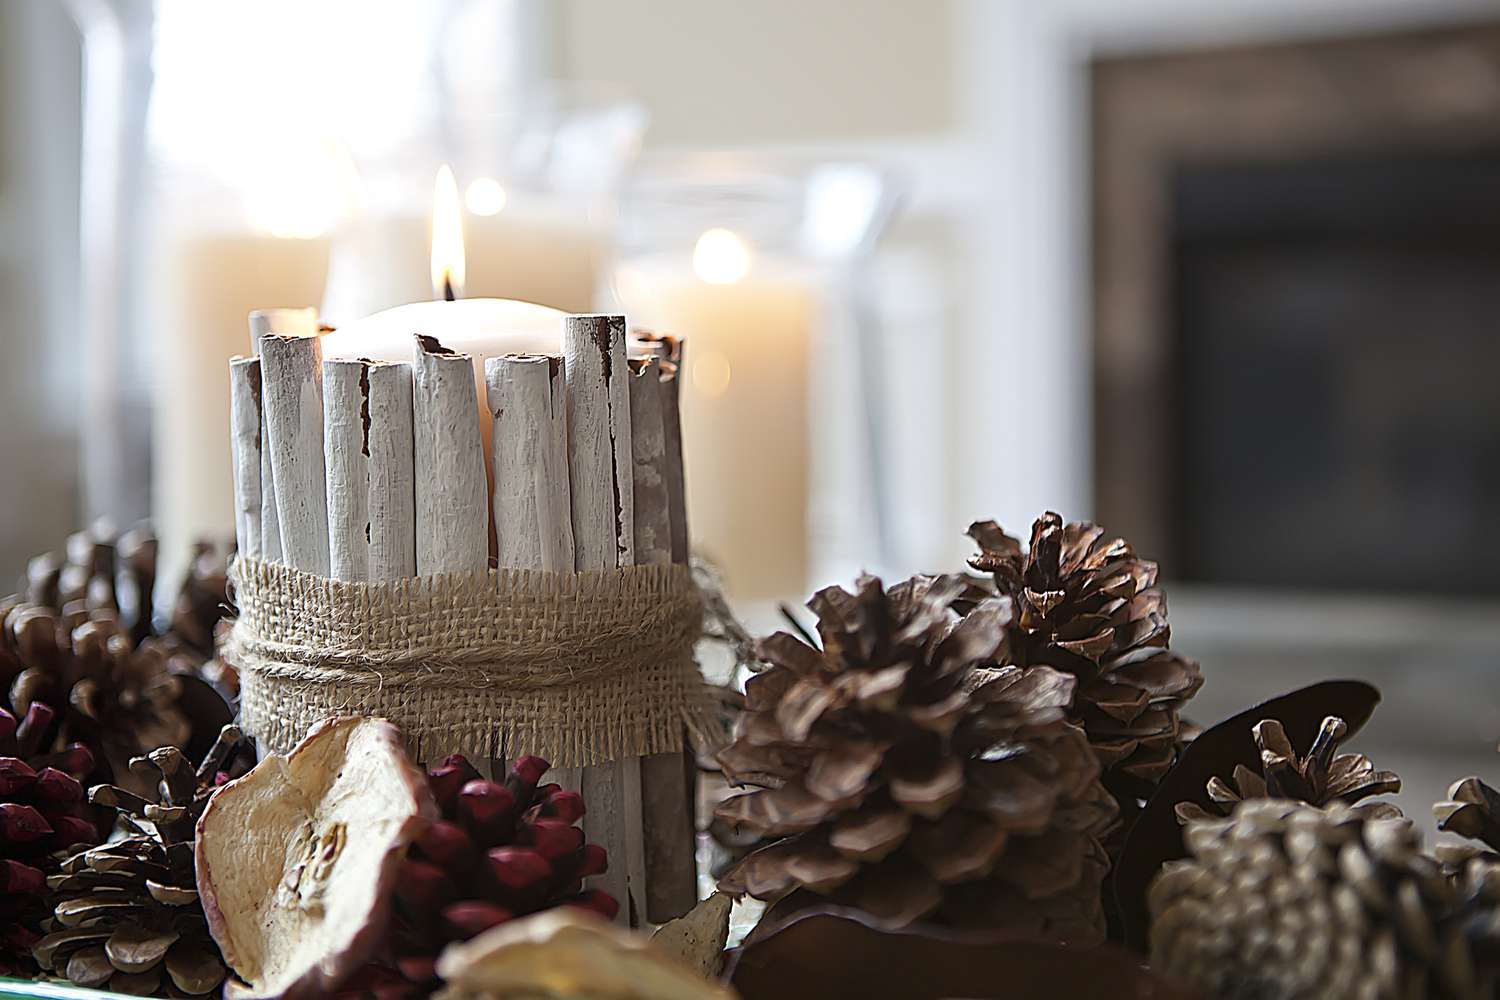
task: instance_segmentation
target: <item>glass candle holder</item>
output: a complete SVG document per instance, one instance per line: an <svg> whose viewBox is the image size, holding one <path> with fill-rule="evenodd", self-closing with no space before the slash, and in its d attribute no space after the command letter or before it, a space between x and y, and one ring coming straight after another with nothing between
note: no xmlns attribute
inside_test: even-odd
<svg viewBox="0 0 1500 1000"><path fill-rule="evenodd" d="M819 491L835 465L844 484L868 476L873 447L864 415L867 380L858 334L858 304L852 279L891 216L897 186L889 173L871 164L806 158L706 154L650 159L628 179L623 191L612 292L634 325L685 337L682 405L688 512L694 546L721 569L727 592L741 601L800 597L818 566L819 534L809 530ZM878 520L878 512L868 508L857 516Z"/></svg>
<svg viewBox="0 0 1500 1000"><path fill-rule="evenodd" d="M473 101L437 110L409 136L378 151L355 152L361 194L355 213L336 235L322 314L335 325L395 305L434 298L429 262L434 178L444 164L454 172L462 205L466 271L463 296L513 298L575 312L593 310L607 252L619 179L637 153L646 118L643 109L616 89L603 84L545 84L521 97L497 101L495 109L475 111Z"/></svg>

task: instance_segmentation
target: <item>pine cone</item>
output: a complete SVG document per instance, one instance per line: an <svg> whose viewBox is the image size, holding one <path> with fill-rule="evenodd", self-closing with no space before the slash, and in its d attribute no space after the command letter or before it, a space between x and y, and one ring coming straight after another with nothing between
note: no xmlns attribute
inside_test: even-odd
<svg viewBox="0 0 1500 1000"><path fill-rule="evenodd" d="M1400 809L1387 802L1360 802L1370 796L1399 793L1402 780L1392 771L1376 771L1369 758L1361 754L1334 754L1349 732L1344 720L1326 716L1308 754L1298 757L1278 720L1262 720L1252 730L1261 758L1260 774L1237 764L1230 784L1215 776L1207 782L1207 793L1219 813L1211 813L1193 802L1179 802L1175 808L1179 823L1227 816L1242 800L1270 798L1293 800L1322 807L1339 801L1370 819L1401 818Z"/></svg>
<svg viewBox="0 0 1500 1000"><path fill-rule="evenodd" d="M1114 805L1098 781L1099 767L1082 732L1063 719L1074 692L1075 678L1049 669L983 668L1002 656L1012 609L1005 598L984 601L960 622L951 605L967 587L962 577L916 577L886 591L878 579L865 576L853 594L838 588L823 589L808 604L818 617L821 650L785 632L762 641L760 654L771 666L747 682L747 710L734 741L719 757L729 780L762 787L722 803L717 815L749 833L782 839L749 855L719 883L723 890L772 900L802 888L857 907L896 927L922 919L958 926L1004 928L1051 938L1097 940L1104 934L1099 889L1107 864L1097 837L1114 821Z"/></svg>
<svg viewBox="0 0 1500 1000"><path fill-rule="evenodd" d="M1065 524L1059 515L1049 512L1034 523L1029 549L1023 554L1020 544L992 522L975 522L968 531L982 551L970 562L975 569L992 574L999 593L1012 598L1018 611L1011 624L1010 650L1014 663L1024 667L1047 665L1079 679L1069 717L1082 725L1105 771L1104 780L1128 814L1149 795L1174 762L1180 731L1179 709L1203 684L1197 663L1170 651L1166 602L1157 582L1157 566L1136 556L1126 540L1105 538L1104 529L1087 522Z"/></svg>
<svg viewBox="0 0 1500 1000"><path fill-rule="evenodd" d="M72 628L99 612L111 611L137 644L154 633L152 594L156 573L156 541L149 528L141 525L116 538L112 527L102 521L69 537L64 557L51 552L34 558L28 566L25 600L29 603L55 611Z"/></svg>
<svg viewBox="0 0 1500 1000"><path fill-rule="evenodd" d="M1439 830L1458 835L1479 843L1438 845L1435 853L1450 871L1464 868L1470 860L1477 858L1493 863L1500 863L1500 812L1500 793L1476 777L1470 776L1452 784L1447 792L1448 800L1434 805L1433 811Z"/></svg>
<svg viewBox="0 0 1500 1000"><path fill-rule="evenodd" d="M227 570L232 551L207 541L197 541L193 547L193 557L174 602L167 636L201 663L214 658L216 629L230 611Z"/></svg>
<svg viewBox="0 0 1500 1000"><path fill-rule="evenodd" d="M224 980L225 966L210 935L197 891L194 866L195 825L222 776L220 770L241 739L235 726L225 726L209 754L195 770L182 751L167 746L131 762L132 769L149 775L158 787L154 802L119 787L100 785L90 790L89 801L116 809L128 836L69 857L47 882L58 897L48 934L32 949L37 963L79 985L142 995L207 995Z"/></svg>
<svg viewBox="0 0 1500 1000"><path fill-rule="evenodd" d="M107 611L136 646L153 637L161 641L169 651L189 657L194 668L214 655L215 628L228 614L227 565L233 549L207 540L195 541L191 561L174 600L167 629L158 633L153 596L157 573L157 541L149 526L141 525L116 537L108 525L101 522L68 538L65 557L52 552L34 558L28 566L24 602L54 612L69 631Z"/></svg>
<svg viewBox="0 0 1500 1000"><path fill-rule="evenodd" d="M1266 799L1242 803L1227 820L1193 822L1184 831L1191 859L1169 865L1150 887L1153 969L1195 985L1213 996L1236 998L1477 998L1494 996L1496 947L1500 945L1500 869L1476 862L1460 881L1449 880L1432 857L1421 854L1418 834L1402 819L1372 819L1340 804L1321 809L1286 800Z"/></svg>
<svg viewBox="0 0 1500 1000"><path fill-rule="evenodd" d="M224 706L199 718L198 712L190 713L180 699L188 667L153 638L136 647L121 622L109 610L99 610L68 633L64 621L48 609L22 603L9 612L0 635L0 643L24 668L9 687L10 703L18 713L35 701L67 706L59 738L89 744L122 773L128 760L157 746L190 746L193 742L196 721L217 728L228 716Z"/></svg>
<svg viewBox="0 0 1500 1000"><path fill-rule="evenodd" d="M346 989L344 996L378 995L382 1000L428 995L438 983L434 965L445 947L515 918L559 906L580 906L611 920L618 911L618 902L606 892L583 889L582 880L607 870L605 849L585 842L582 829L576 825L586 811L582 796L553 784L538 784L550 765L537 756L518 758L502 783L484 780L462 755L452 755L427 775L442 816L417 839L397 881L395 921L385 958L357 975Z"/></svg>
<svg viewBox="0 0 1500 1000"><path fill-rule="evenodd" d="M79 845L98 843L100 833L86 815L84 790L75 774L87 773L93 764L86 750L77 746L58 756L40 752L53 720L52 709L34 702L18 726L15 716L0 708L0 975L29 975L34 969L30 953L48 909L47 872L56 871L59 853Z"/></svg>

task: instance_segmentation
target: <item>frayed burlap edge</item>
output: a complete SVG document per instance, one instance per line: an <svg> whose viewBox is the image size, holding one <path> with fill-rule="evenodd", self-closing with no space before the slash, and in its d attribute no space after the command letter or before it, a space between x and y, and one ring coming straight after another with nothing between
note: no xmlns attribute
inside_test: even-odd
<svg viewBox="0 0 1500 1000"><path fill-rule="evenodd" d="M241 673L241 725L269 751L286 752L322 719L351 714L384 716L402 728L412 753L422 760L457 751L493 759L536 753L560 767L590 766L610 760L681 751L686 729L701 732L711 704L692 652L702 627L702 600L686 566L640 567L572 574L505 569L373 584L336 581L242 556L229 571L239 617L223 642L222 653Z"/></svg>

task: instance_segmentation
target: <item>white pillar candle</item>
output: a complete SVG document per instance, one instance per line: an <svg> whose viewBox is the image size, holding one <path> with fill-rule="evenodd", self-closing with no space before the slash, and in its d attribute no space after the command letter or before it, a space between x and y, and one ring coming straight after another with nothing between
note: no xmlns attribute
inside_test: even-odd
<svg viewBox="0 0 1500 1000"><path fill-rule="evenodd" d="M461 299L454 301L417 302L386 310L333 330L322 339L324 358L365 358L370 360L412 363L417 334L435 337L446 349L468 356L474 373L477 401L476 417L488 455L492 418L486 403L486 361L515 353L561 354L561 327L566 313L525 302L493 299Z"/></svg>
<svg viewBox="0 0 1500 1000"><path fill-rule="evenodd" d="M561 354L563 313L553 308L516 300L456 297L464 295L470 255L455 180L447 166L440 169L435 180L431 240L426 244L429 262L424 275L434 295L443 297L444 301L417 302L393 307L337 328L323 340L324 358L361 358L397 362L414 361L415 336L433 337L449 352L467 356L472 366L476 390L476 417L481 427L485 453L488 459L492 415L486 403L486 361L511 353ZM536 252L545 255L549 249L539 242Z"/></svg>
<svg viewBox="0 0 1500 1000"><path fill-rule="evenodd" d="M809 335L817 321L819 300L813 275L755 254L731 234L720 230L701 241L693 263L664 256L622 262L616 276L619 297L637 327L684 336L688 343L680 388L683 459L687 475L687 520L692 527L693 545L721 568L729 591L739 599L785 599L803 593L808 583L808 413Z"/></svg>

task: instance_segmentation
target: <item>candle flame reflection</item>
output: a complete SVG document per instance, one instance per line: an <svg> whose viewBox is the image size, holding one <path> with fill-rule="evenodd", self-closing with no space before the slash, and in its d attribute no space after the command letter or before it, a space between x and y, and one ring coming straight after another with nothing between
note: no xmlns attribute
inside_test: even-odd
<svg viewBox="0 0 1500 1000"><path fill-rule="evenodd" d="M435 181L431 242L431 278L435 297L451 300L462 295L465 276L465 257L460 204L456 180L450 167L445 164L438 169Z"/></svg>

